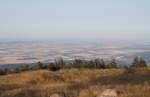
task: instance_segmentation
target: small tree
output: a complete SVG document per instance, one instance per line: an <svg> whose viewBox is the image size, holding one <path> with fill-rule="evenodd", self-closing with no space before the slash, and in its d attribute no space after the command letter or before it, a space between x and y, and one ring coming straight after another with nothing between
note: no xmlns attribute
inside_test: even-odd
<svg viewBox="0 0 150 97"><path fill-rule="evenodd" d="M8 73L4 70L0 70L0 75L6 75Z"/></svg>
<svg viewBox="0 0 150 97"><path fill-rule="evenodd" d="M91 69L91 68L95 68L95 62L92 60L91 60L87 63L87 67Z"/></svg>
<svg viewBox="0 0 150 97"><path fill-rule="evenodd" d="M117 63L115 59L110 60L112 61L107 65L107 68L117 68Z"/></svg>
<svg viewBox="0 0 150 97"><path fill-rule="evenodd" d="M105 63L103 59L95 59L94 62L94 67L97 68L105 68Z"/></svg>
<svg viewBox="0 0 150 97"><path fill-rule="evenodd" d="M105 61L102 59L100 59L100 66L99 67L103 69L105 68Z"/></svg>
<svg viewBox="0 0 150 97"><path fill-rule="evenodd" d="M37 62L35 66L32 67L32 69L45 69L46 67L43 63L39 61L40 62Z"/></svg>
<svg viewBox="0 0 150 97"><path fill-rule="evenodd" d="M99 68L100 62L100 60L99 59L95 59L94 62L94 66L95 68Z"/></svg>
<svg viewBox="0 0 150 97"><path fill-rule="evenodd" d="M147 67L147 63L146 62L143 58L135 57L132 63L131 67Z"/></svg>
<svg viewBox="0 0 150 97"><path fill-rule="evenodd" d="M16 73L20 73L21 72L20 68L16 67L18 68L15 68L14 72Z"/></svg>
<svg viewBox="0 0 150 97"><path fill-rule="evenodd" d="M47 64L47 69L51 70L52 71L56 71L60 69L60 67L54 63L52 61L48 66Z"/></svg>
<svg viewBox="0 0 150 97"><path fill-rule="evenodd" d="M64 58L58 58L60 59L55 59L55 62L56 66L60 67L60 69L61 69L65 68L65 64L66 65L63 59Z"/></svg>
<svg viewBox="0 0 150 97"><path fill-rule="evenodd" d="M141 59L140 57L139 62L140 67L147 67L147 65L146 61L142 58Z"/></svg>
<svg viewBox="0 0 150 97"><path fill-rule="evenodd" d="M25 65L20 67L20 71L26 71L30 69L29 66L30 65Z"/></svg>
<svg viewBox="0 0 150 97"><path fill-rule="evenodd" d="M137 67L138 66L139 58L137 57L136 56L133 60L131 67Z"/></svg>

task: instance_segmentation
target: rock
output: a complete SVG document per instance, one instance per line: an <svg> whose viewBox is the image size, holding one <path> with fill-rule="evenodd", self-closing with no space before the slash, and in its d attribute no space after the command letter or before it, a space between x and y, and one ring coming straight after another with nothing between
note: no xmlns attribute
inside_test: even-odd
<svg viewBox="0 0 150 97"><path fill-rule="evenodd" d="M58 94L53 94L49 97L63 97Z"/></svg>
<svg viewBox="0 0 150 97"><path fill-rule="evenodd" d="M113 89L107 89L105 90L99 95L96 97L118 97L117 94L117 92Z"/></svg>

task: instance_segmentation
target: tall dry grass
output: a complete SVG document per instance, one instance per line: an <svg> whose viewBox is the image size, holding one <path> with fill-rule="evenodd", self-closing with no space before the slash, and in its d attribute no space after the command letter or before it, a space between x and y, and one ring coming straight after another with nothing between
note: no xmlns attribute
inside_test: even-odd
<svg viewBox="0 0 150 97"><path fill-rule="evenodd" d="M50 97L50 95L54 94L58 94L62 96L63 97L95 97L100 94L106 89L112 89L116 90L119 96L120 97L150 97L150 68L142 68L140 69L135 69L131 71L130 71L123 69L63 69L59 71L54 72L45 70L42 70L28 71L16 74L11 74L3 76L0 76L0 97Z"/></svg>

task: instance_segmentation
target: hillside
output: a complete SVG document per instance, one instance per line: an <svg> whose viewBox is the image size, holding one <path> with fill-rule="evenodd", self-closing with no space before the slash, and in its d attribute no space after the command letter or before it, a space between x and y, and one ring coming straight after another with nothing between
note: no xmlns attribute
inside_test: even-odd
<svg viewBox="0 0 150 97"><path fill-rule="evenodd" d="M150 92L149 94L150 88L150 68L143 68L139 69L135 69L131 71L128 71L124 69L64 69L54 72L46 70L37 70L27 71L19 73L10 74L2 76L0 76L0 97L51 97L51 95L56 93L62 95L62 97L96 97L100 94L106 89L112 89L116 90L119 96L120 97L150 97Z"/></svg>

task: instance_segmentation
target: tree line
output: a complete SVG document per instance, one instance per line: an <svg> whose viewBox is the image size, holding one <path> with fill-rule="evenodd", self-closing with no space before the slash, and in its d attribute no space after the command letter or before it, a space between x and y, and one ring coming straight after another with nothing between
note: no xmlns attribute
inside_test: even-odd
<svg viewBox="0 0 150 97"><path fill-rule="evenodd" d="M99 58L92 60L82 60L78 58L75 59L69 62L64 61L64 59L62 58L55 59L55 61L53 62L48 63L50 64L45 64L41 62L37 62L36 65L32 66L28 65L23 66L13 69L8 69L6 68L2 70L0 70L0 75L5 75L11 73L17 73L30 70L47 69L47 70L56 71L62 69L64 69L69 68L67 69L75 68L79 69L83 68L96 69L101 69L118 68L134 68L147 67L147 63L146 62L143 58L137 57L135 57L131 65L127 66L127 65L120 64L119 65L115 59L113 59L109 62L106 62L102 59L97 59Z"/></svg>

